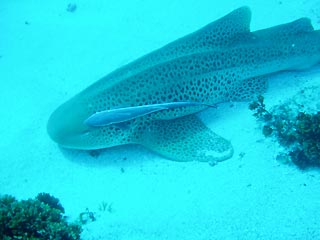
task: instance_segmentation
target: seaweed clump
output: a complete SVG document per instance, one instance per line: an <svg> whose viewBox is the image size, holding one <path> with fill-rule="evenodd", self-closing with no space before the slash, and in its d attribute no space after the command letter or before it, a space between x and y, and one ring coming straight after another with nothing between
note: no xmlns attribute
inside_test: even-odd
<svg viewBox="0 0 320 240"><path fill-rule="evenodd" d="M65 212L58 199L46 193L40 193L35 199L31 199L18 201L14 197L7 195L2 196L0 199L0 235L4 240L15 239L31 239L35 240L50 239L76 240L80 239L81 227L77 224L70 224L66 221L66 217L62 214Z"/></svg>
<svg viewBox="0 0 320 240"><path fill-rule="evenodd" d="M263 123L262 133L267 137L271 136L276 137L280 144L288 150L288 155L292 163L303 169L310 167L320 167L320 111L313 113L308 113L299 110L295 110L290 106L285 104L277 106L271 111L266 110L263 97L259 96L256 101L252 102L249 106L250 110L254 111L254 116Z"/></svg>

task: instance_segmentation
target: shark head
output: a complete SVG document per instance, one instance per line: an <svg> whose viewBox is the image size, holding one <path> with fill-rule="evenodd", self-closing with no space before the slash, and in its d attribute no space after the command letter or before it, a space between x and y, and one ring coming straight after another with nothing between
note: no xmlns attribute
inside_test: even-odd
<svg viewBox="0 0 320 240"><path fill-rule="evenodd" d="M60 106L52 113L48 121L47 128L48 133L51 138L62 146L70 148L81 148L85 146L85 141L83 137L87 135L90 130L87 125L83 124L83 120L86 116L86 110L73 98Z"/></svg>
<svg viewBox="0 0 320 240"><path fill-rule="evenodd" d="M116 126L92 127L85 123L85 121L92 113L92 109L89 104L82 102L78 96L74 97L57 108L51 115L48 121L47 130L50 137L61 146L66 148L79 149L83 149L87 150L105 148L128 143L128 137L130 133L127 128L124 128Z"/></svg>

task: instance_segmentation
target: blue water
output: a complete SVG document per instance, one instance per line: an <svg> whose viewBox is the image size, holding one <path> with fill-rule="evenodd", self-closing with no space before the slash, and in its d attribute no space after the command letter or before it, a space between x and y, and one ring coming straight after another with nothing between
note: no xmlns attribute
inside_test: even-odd
<svg viewBox="0 0 320 240"><path fill-rule="evenodd" d="M226 1L218 4L211 1L149 1L137 0L74 2L76 8L69 6L70 2L60 0L45 3L38 1L15 1L3 0L0 4L0 103L1 110L0 171L0 195L9 194L19 199L34 198L39 192L47 192L58 198L64 207L69 221L78 221L79 214L88 210L96 215L96 220L83 225L82 239L319 239L320 202L319 197L320 177L318 169L302 171L294 166L281 163L275 159L281 148L274 140L264 138L259 124L252 116L247 103L226 103L200 114L199 118L211 129L231 142L234 148L233 157L214 166L199 162L177 162L166 159L137 145L123 146L107 149L97 153L62 149L48 137L46 127L49 116L58 106L106 74L163 45L196 30L243 5L249 5L253 13L251 28L256 30L295 20L301 17L310 17L315 28L319 29L319 1ZM307 71L284 73L271 78L265 100L269 106L285 102L307 87L320 87L319 69L315 67ZM314 105L315 100L306 104ZM104 205L110 206L103 210Z"/></svg>

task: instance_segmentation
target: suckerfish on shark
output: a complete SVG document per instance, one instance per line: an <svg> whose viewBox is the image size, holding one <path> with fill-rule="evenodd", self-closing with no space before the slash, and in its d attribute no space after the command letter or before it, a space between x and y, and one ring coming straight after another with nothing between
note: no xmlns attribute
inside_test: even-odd
<svg viewBox="0 0 320 240"><path fill-rule="evenodd" d="M108 126L106 125L116 124L124 122L153 113L165 110L194 106L201 106L199 105L210 107L214 107L216 106L211 106L204 103L190 102L170 102L172 103L150 104L140 106L128 107L124 107L107 110L95 113L83 122L89 126L96 127Z"/></svg>
<svg viewBox="0 0 320 240"><path fill-rule="evenodd" d="M139 144L170 159L178 161L220 161L230 158L234 152L230 142L216 134L204 125L195 114L221 102L234 101L247 101L265 92L269 75L282 71L306 69L320 62L320 31L313 29L309 19L302 18L292 22L253 32L250 31L251 11L246 7L241 7L195 32L183 37L112 72L87 88L56 109L49 119L47 129L51 138L63 147L77 149L101 149L126 144ZM127 128L120 128L117 123L126 123ZM179 103L198 103L193 105L183 104L179 107ZM121 112L127 114L121 116Z"/></svg>

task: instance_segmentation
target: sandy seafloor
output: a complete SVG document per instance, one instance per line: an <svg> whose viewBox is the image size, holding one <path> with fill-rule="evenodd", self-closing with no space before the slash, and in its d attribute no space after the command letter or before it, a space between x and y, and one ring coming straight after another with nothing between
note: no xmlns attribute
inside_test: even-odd
<svg viewBox="0 0 320 240"><path fill-rule="evenodd" d="M144 54L197 29L243 5L249 5L253 11L252 30L288 22L303 16L311 18L315 28L320 28L320 1L271 0L267 1L251 0L243 1L225 0L218 4L217 1L201 0L178 1L174 0L150 1L141 0L123 1L75 1L78 9L72 13L65 10L69 1L23 1L1 0L0 8L0 194L11 194L20 199L33 198L40 192L47 192L59 198L71 220L75 220L86 208L96 213L96 221L83 226L82 239L293 239L320 239L320 173L317 169L302 171L293 166L281 164L274 159L280 149L276 142L264 138L259 125L248 108L248 103L225 104L202 113L200 117L214 131L231 141L235 150L234 157L213 167L206 163L169 161L138 146L126 146L109 149L94 157L85 152L62 150L46 134L47 119L56 107L104 75ZM307 86L320 86L320 69L316 67L309 71L281 74L270 79L270 87L265 96L267 105L271 106L283 102ZM111 211L100 211L99 206L104 202L112 205Z"/></svg>

